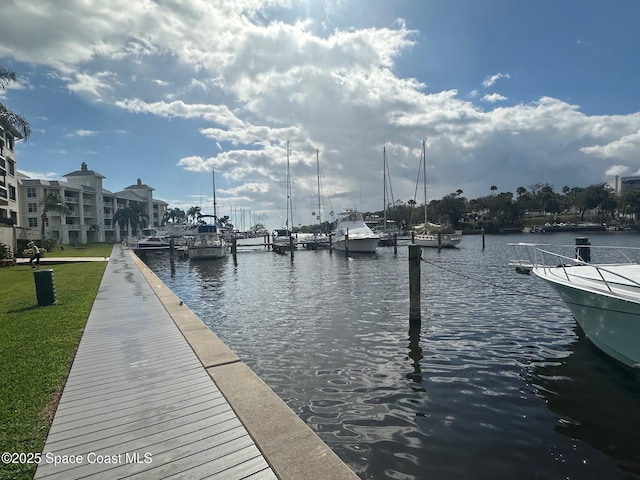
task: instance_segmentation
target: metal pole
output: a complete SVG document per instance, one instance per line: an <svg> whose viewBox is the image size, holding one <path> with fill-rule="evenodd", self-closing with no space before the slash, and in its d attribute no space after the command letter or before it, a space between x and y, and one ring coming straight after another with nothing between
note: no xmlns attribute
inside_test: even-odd
<svg viewBox="0 0 640 480"><path fill-rule="evenodd" d="M345 234L345 253L348 257L349 251L349 244L348 246L349 240L348 242L349 237L348 228Z"/></svg>
<svg viewBox="0 0 640 480"><path fill-rule="evenodd" d="M421 280L420 264L421 262L421 246L414 244L409 244L409 279L410 307L409 318L410 324L415 323L419 324L421 321L420 300Z"/></svg>

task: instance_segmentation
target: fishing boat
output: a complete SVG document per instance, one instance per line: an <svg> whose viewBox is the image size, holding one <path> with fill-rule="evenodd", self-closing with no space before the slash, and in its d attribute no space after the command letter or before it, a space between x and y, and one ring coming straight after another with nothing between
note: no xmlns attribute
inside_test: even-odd
<svg viewBox="0 0 640 480"><path fill-rule="evenodd" d="M416 228L417 232L414 237L414 243L423 247L442 248L452 248L457 246L461 240L461 232L447 233L442 231L444 226L428 222L427 216L427 197L426 158L426 141L423 140L423 145L421 159L421 167L423 175L424 203L424 224L420 225Z"/></svg>
<svg viewBox="0 0 640 480"><path fill-rule="evenodd" d="M556 246L533 244L512 244L522 247L528 247L532 253L521 257L527 259L523 267L552 286L571 311L575 319L584 332L586 337L598 348L606 354L622 364L640 371L640 263L640 249L631 247L598 247L598 257L604 260L600 263L589 263L591 259L591 246L582 243L575 246ZM560 247L575 247L575 257L559 253Z"/></svg>
<svg viewBox="0 0 640 480"><path fill-rule="evenodd" d="M335 230L333 234L333 248L339 251L346 251L356 253L374 253L378 245L380 239L379 235L375 234L366 224L363 218L362 213L356 210L346 210L339 214Z"/></svg>
<svg viewBox="0 0 640 480"><path fill-rule="evenodd" d="M200 224L189 239L187 245L188 257L192 260L201 260L223 258L227 256L228 250L228 245L222 236L216 224Z"/></svg>
<svg viewBox="0 0 640 480"><path fill-rule="evenodd" d="M187 250L189 258L193 260L201 260L223 258L227 256L228 250L228 245L222 234L218 224L217 210L215 188L215 172L213 172L213 215L201 215L200 220L207 218L211 218L213 223L206 223L197 225L195 232L189 237L187 245Z"/></svg>
<svg viewBox="0 0 640 480"><path fill-rule="evenodd" d="M169 250L171 246L170 237L166 232L161 232L154 228L147 228L142 230L141 234L138 238L126 239L127 246L137 253L153 252L158 253Z"/></svg>

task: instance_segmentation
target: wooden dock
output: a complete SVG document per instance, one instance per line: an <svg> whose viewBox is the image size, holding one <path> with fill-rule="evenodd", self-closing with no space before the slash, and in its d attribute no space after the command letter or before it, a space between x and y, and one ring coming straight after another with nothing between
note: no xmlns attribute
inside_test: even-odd
<svg viewBox="0 0 640 480"><path fill-rule="evenodd" d="M266 479L356 479L355 474L231 351L131 252L116 244L108 264L67 381L34 478L38 479L121 478L127 477L157 479L171 478Z"/></svg>

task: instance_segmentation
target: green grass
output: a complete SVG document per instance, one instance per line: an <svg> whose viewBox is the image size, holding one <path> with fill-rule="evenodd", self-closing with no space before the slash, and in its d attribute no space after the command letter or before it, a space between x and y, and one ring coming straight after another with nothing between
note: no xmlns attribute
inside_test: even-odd
<svg viewBox="0 0 640 480"><path fill-rule="evenodd" d="M0 284L5 286L0 301L0 395L0 436L1 452L41 453L49 429L57 400L66 379L71 362L87 320L106 266L106 262L91 262L56 265L52 267L58 302L54 305L39 307L37 303L33 270L26 266L0 268ZM0 478L32 479L36 465L0 464ZM108 256L112 250L110 245L107 252L97 247L90 256Z"/></svg>
<svg viewBox="0 0 640 480"><path fill-rule="evenodd" d="M82 244L73 246L60 244L56 245L53 251L48 252L44 255L47 257L106 257L110 256L113 246L112 244L100 243L93 244Z"/></svg>

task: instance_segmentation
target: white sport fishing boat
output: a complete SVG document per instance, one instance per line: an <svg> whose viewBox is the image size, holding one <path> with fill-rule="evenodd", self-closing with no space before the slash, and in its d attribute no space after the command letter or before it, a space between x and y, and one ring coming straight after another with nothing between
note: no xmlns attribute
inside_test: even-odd
<svg viewBox="0 0 640 480"><path fill-rule="evenodd" d="M592 247L587 243L582 243L572 246L556 246L575 248L575 258L557 253L550 250L560 250L549 245L527 244L513 244L520 249L527 248L529 253L522 258L527 260L512 262L520 273L532 273L552 286L566 304L589 340L602 351L619 362L640 372L640 263L640 249L629 247ZM604 260L599 263L591 263L591 248L597 248L597 257Z"/></svg>
<svg viewBox="0 0 640 480"><path fill-rule="evenodd" d="M354 253L374 253L380 240L380 236L374 233L366 224L361 213L355 210L346 210L339 214L337 224L333 236L333 248L339 251L346 251Z"/></svg>

